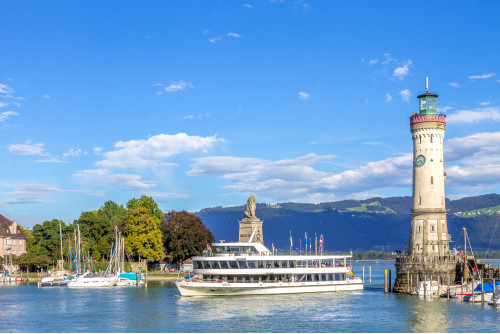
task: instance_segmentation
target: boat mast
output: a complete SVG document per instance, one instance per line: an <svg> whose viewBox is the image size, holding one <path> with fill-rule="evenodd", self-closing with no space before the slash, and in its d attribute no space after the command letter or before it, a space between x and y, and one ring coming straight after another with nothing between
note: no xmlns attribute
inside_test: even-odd
<svg viewBox="0 0 500 334"><path fill-rule="evenodd" d="M63 268L61 269L64 270L64 264L63 266L64 261L63 256L62 237L62 232L61 221L59 221L60 233L60 241L61 257L61 264Z"/></svg>
<svg viewBox="0 0 500 334"><path fill-rule="evenodd" d="M465 280L464 278L465 283L467 283L468 277L468 269L467 252L467 243L466 228L463 228L464 232L464 242L465 250L464 254L465 270Z"/></svg>

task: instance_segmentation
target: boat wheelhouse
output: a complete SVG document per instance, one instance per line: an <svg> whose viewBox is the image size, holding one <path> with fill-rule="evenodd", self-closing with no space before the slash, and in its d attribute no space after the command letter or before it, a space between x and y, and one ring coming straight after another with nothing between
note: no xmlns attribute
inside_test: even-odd
<svg viewBox="0 0 500 334"><path fill-rule="evenodd" d="M275 255L260 243L245 242L227 243L221 242L212 244L212 251L206 251L203 256L193 257L195 278L187 279L176 283L181 295L186 296L219 295L277 294L294 293L335 291L363 290L363 283L361 279L354 277L350 263L351 255Z"/></svg>

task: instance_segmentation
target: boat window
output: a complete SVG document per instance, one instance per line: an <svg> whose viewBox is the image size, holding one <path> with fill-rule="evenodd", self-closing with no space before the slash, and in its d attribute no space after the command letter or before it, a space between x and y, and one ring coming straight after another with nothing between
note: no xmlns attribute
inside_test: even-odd
<svg viewBox="0 0 500 334"><path fill-rule="evenodd" d="M203 265L204 269L211 269L211 266L209 261L203 261Z"/></svg>
<svg viewBox="0 0 500 334"><path fill-rule="evenodd" d="M238 261L239 265L240 268L242 269L246 269L248 268L247 263L246 261Z"/></svg>
<svg viewBox="0 0 500 334"><path fill-rule="evenodd" d="M194 269L203 269L203 267L201 261L194 261L193 265Z"/></svg>
<svg viewBox="0 0 500 334"><path fill-rule="evenodd" d="M229 261L229 264L230 268L234 269L238 269L238 263L235 261Z"/></svg>
<svg viewBox="0 0 500 334"><path fill-rule="evenodd" d="M279 267L284 268L288 268L288 261L284 261L286 260L282 261L281 262L281 266Z"/></svg>
<svg viewBox="0 0 500 334"><path fill-rule="evenodd" d="M332 274L328 274L328 279L326 280L331 281L333 280L333 276L335 275Z"/></svg>
<svg viewBox="0 0 500 334"><path fill-rule="evenodd" d="M219 261L221 269L227 269L229 268L228 263L227 261Z"/></svg>
<svg viewBox="0 0 500 334"><path fill-rule="evenodd" d="M297 268L305 268L307 263L307 261L299 260L301 261L297 261L296 264Z"/></svg>
<svg viewBox="0 0 500 334"><path fill-rule="evenodd" d="M273 268L280 268L280 261L274 261L274 265Z"/></svg>
<svg viewBox="0 0 500 334"><path fill-rule="evenodd" d="M327 274L321 274L321 281L327 281Z"/></svg>
<svg viewBox="0 0 500 334"><path fill-rule="evenodd" d="M312 268L313 266L313 261L311 260L307 260L307 266L308 268Z"/></svg>
<svg viewBox="0 0 500 334"><path fill-rule="evenodd" d="M267 261L257 261L258 265L258 268L265 268L265 262Z"/></svg>
<svg viewBox="0 0 500 334"><path fill-rule="evenodd" d="M289 261L289 267L291 268L295 268L296 266L296 261Z"/></svg>
<svg viewBox="0 0 500 334"><path fill-rule="evenodd" d="M220 269L220 266L218 261L210 261L210 265L212 269Z"/></svg>
<svg viewBox="0 0 500 334"><path fill-rule="evenodd" d="M253 269L257 268L256 267L255 261L249 261L247 262L248 268Z"/></svg>

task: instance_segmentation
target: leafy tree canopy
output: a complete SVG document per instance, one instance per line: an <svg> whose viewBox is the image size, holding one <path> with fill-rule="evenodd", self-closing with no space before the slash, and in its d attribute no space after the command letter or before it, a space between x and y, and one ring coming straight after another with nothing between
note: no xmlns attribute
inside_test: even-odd
<svg viewBox="0 0 500 334"><path fill-rule="evenodd" d="M133 256L137 256L150 262L159 261L164 255L161 232L157 224L151 214L149 209L139 206L138 206L128 211L126 218L125 233L125 240L127 248Z"/></svg>
<svg viewBox="0 0 500 334"><path fill-rule="evenodd" d="M137 207L143 207L147 209L158 227L160 226L164 218L164 214L159 208L157 204L153 198L143 195L139 199L133 198L128 201L126 205L128 210L130 211Z"/></svg>
<svg viewBox="0 0 500 334"><path fill-rule="evenodd" d="M45 255L37 255L33 253L29 252L16 257L17 258L13 259L13 263L19 265L23 266L32 267L31 266L46 267L51 264L53 262L51 258Z"/></svg>
<svg viewBox="0 0 500 334"><path fill-rule="evenodd" d="M53 260L60 258L60 223L63 234L72 232L72 227L65 224L64 222L57 219L52 220L43 222L43 224L36 224L33 228L32 238L27 238L27 251L36 255L44 255L49 257Z"/></svg>
<svg viewBox="0 0 500 334"><path fill-rule="evenodd" d="M164 237L164 244L167 251L170 261L176 263L196 255L201 255L203 251L207 246L215 241L213 234L208 230L199 217L186 211L171 211L165 216L165 220L162 226L162 230Z"/></svg>

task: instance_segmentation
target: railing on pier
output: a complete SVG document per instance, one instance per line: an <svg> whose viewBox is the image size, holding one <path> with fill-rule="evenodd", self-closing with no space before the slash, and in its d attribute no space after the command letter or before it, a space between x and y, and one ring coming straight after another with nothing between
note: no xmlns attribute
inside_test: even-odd
<svg viewBox="0 0 500 334"><path fill-rule="evenodd" d="M407 264L419 264L426 263L424 264L439 263L446 263L444 262L452 263L456 263L459 257L451 254L450 255L442 256L428 256L424 257L416 256L405 256L397 257L396 259L396 263Z"/></svg>

